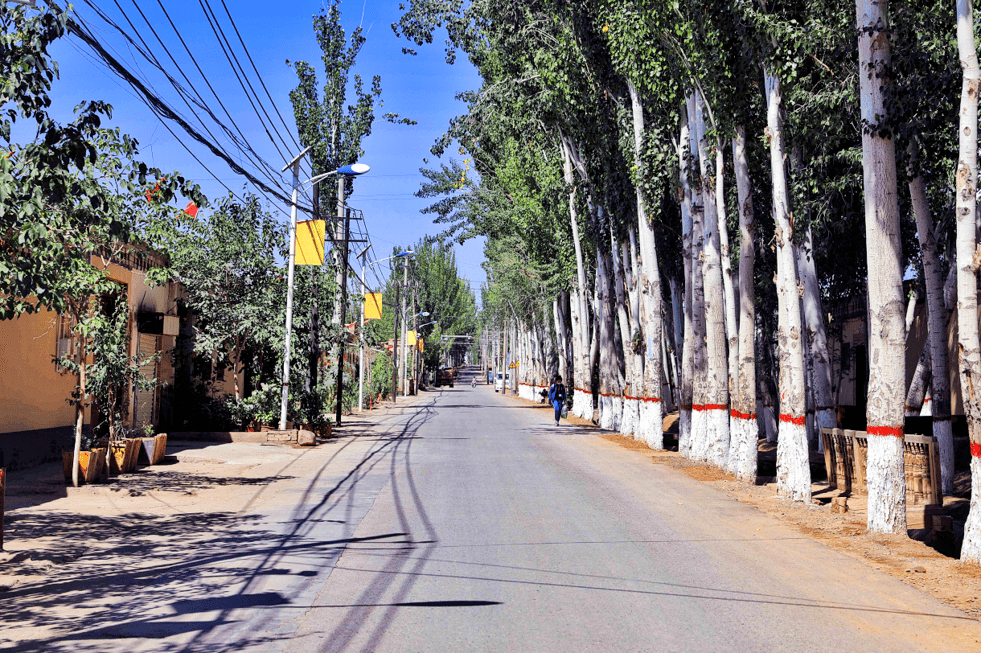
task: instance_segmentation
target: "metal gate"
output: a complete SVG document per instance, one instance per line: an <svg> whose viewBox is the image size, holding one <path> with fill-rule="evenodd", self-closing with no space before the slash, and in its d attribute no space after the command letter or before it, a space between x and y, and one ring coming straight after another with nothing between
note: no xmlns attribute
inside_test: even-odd
<svg viewBox="0 0 981 653"><path fill-rule="evenodd" d="M139 427L145 424L155 425L157 420L156 384L149 388L137 388L136 395L135 426ZM143 377L148 380L153 380L157 378L158 370L155 356L158 350L158 336L140 333L139 338L138 355L140 361L145 361L141 366L141 372Z"/></svg>

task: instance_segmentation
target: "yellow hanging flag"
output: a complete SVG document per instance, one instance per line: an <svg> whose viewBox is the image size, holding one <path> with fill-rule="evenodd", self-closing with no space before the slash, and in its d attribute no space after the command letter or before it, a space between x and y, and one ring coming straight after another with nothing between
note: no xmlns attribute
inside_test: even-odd
<svg viewBox="0 0 981 653"><path fill-rule="evenodd" d="M407 333L407 346L412 347L416 346L416 331L410 329Z"/></svg>
<svg viewBox="0 0 981 653"><path fill-rule="evenodd" d="M323 219L297 222L295 265L321 265L324 263L326 223Z"/></svg>
<svg viewBox="0 0 981 653"><path fill-rule="evenodd" d="M418 338L418 351L420 352L424 352L424 339L422 338Z"/></svg>
<svg viewBox="0 0 981 653"><path fill-rule="evenodd" d="M364 293L365 303L364 309L366 322L373 319L381 319L382 315L382 305L383 293Z"/></svg>

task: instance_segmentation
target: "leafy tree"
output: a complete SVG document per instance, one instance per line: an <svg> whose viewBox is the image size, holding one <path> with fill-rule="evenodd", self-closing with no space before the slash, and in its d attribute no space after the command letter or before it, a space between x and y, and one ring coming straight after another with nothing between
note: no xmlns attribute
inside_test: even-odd
<svg viewBox="0 0 981 653"><path fill-rule="evenodd" d="M322 89L318 89L318 77L315 68L306 61L298 61L292 64L299 83L290 94L297 129L302 146L311 148L310 159L314 175L334 170L358 160L364 153L362 142L371 132L375 117L375 108L383 106L380 75L373 76L368 89L361 74L351 73L366 38L360 25L348 38L341 24L340 0L331 0L313 19L313 28L321 51L324 69ZM329 305L333 307L333 317L329 332L331 342L338 342L341 335L341 303L331 298L342 290L342 265L348 264L336 246L332 258L333 282L325 280L319 267L299 268L295 273L296 295L312 297L303 314L309 314L309 332L308 371L305 383L307 392L317 385L322 333L329 331L320 325L319 309ZM336 199L329 192L321 196L319 184L313 187L315 217L338 215L337 208L353 190L353 180L340 177ZM344 237L342 220L334 220L328 236L336 243ZM393 123L414 124L411 120L392 113L384 113L383 118ZM353 90L354 102L347 104L349 90Z"/></svg>

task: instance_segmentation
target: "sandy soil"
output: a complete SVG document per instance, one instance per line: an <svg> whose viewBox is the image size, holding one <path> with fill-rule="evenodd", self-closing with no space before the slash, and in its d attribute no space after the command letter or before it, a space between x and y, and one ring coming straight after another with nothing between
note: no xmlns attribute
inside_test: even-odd
<svg viewBox="0 0 981 653"><path fill-rule="evenodd" d="M569 415L569 424L596 430L598 436L640 455L650 456L653 463L677 468L693 479L711 484L735 500L750 505L795 527L803 534L917 588L981 621L981 567L961 562L945 553L957 550L949 535L923 530L910 532L919 539L894 535L871 534L867 531L864 511L850 510L842 515L831 511L831 496L838 494L820 482L813 485L814 502L808 505L786 501L776 493L776 485L772 477L759 477L757 486L742 482L716 467L687 460L674 451L653 452L642 442L619 434L601 430L591 422ZM534 403L511 396L514 400L523 403ZM767 443L761 442L761 449L767 449ZM765 457L771 452L765 451L760 454Z"/></svg>

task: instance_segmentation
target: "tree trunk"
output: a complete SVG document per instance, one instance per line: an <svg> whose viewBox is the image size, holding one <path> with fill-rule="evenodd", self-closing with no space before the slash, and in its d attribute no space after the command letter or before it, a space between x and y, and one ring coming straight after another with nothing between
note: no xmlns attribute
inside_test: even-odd
<svg viewBox="0 0 981 653"><path fill-rule="evenodd" d="M592 419L592 396L590 390L590 329L586 295L587 290L585 270L579 231L573 163L572 143L563 135L560 140L563 157L563 172L564 180L569 190L569 209L573 243L577 269L577 282L574 291L572 313L573 320L574 382L570 383L573 399L573 414L585 419Z"/></svg>
<svg viewBox="0 0 981 653"><path fill-rule="evenodd" d="M729 445L729 363L727 353L726 316L725 295L721 260L720 221L717 212L716 189L710 178L710 163L704 117L704 99L696 92L697 106L695 115L703 200L703 246L702 251L705 300L705 314L706 336L705 345L707 368L704 399L702 403L705 420L704 450L698 452L698 458L721 467L725 467Z"/></svg>
<svg viewBox="0 0 981 653"><path fill-rule="evenodd" d="M956 179L956 198L957 306L962 397L968 424L971 459L972 487L970 510L965 529L960 559L981 564L981 386L981 347L979 343L977 303L977 285L978 255L976 249L976 228L978 98L981 76L974 38L973 10L971 0L957 0L957 41L963 75L962 91L959 116L959 158Z"/></svg>
<svg viewBox="0 0 981 653"><path fill-rule="evenodd" d="M613 312L615 297L611 297L612 284L610 277L610 268L612 264L610 257L597 246L596 253L597 267L595 284L596 294L595 311L599 329L599 386L600 428L614 430L619 429L622 412L622 389L615 351Z"/></svg>
<svg viewBox="0 0 981 653"><path fill-rule="evenodd" d="M752 189L747 156L745 128L739 125L732 141L734 164L737 187L740 235L739 282L740 321L736 346L739 367L732 404L730 424L731 441L727 466L728 470L742 480L752 483L756 482L758 451L758 429L756 417L755 294L754 277L755 251L754 235L755 215L752 200Z"/></svg>
<svg viewBox="0 0 981 653"><path fill-rule="evenodd" d="M781 494L795 501L811 502L811 484L808 449L805 430L805 409L802 328L798 287L792 242L793 235L786 174L783 134L782 98L779 78L766 69L764 73L767 98L767 131L769 136L777 260L778 327L780 411L777 456L777 487Z"/></svg>
<svg viewBox="0 0 981 653"><path fill-rule="evenodd" d="M655 235L647 213L647 209L640 184L635 184L637 206L638 236L641 268L635 267L635 273L639 276L642 305L640 313L641 317L644 356L642 360L643 368L642 386L636 394L639 398L639 410L640 430L638 435L651 449L660 450L664 449L663 434L663 396L661 389L662 365L660 365L659 350L663 345L662 307L663 301ZM640 96L632 84L628 84L632 105L635 161L640 165L644 131L643 109Z"/></svg>
<svg viewBox="0 0 981 653"><path fill-rule="evenodd" d="M910 174L908 183L919 240L926 292L928 331L928 348L930 355L932 378L928 402L925 397L921 415L932 414L933 435L937 438L940 454L942 490L945 494L953 494L954 460L954 447L950 415L949 363L947 345L947 314L943 294L943 280L932 218L926 193L925 181L919 174ZM910 145L911 162L918 155L915 142Z"/></svg>
<svg viewBox="0 0 981 653"><path fill-rule="evenodd" d="M680 387L679 436L678 450L681 455L690 458L693 433L693 415L696 335L694 302L696 297L694 290L694 271L693 250L694 228L692 212L692 191L688 177L688 164L691 139L687 108L682 114L678 152L679 160L680 181L682 189L681 213L682 217L682 237L684 277L684 323L682 343L682 365Z"/></svg>
<svg viewBox="0 0 981 653"><path fill-rule="evenodd" d="M913 376L905 397L904 412L905 416L917 416L921 413L932 375L932 357L928 332L928 339L924 346L915 368Z"/></svg>
<svg viewBox="0 0 981 653"><path fill-rule="evenodd" d="M862 134L869 305L870 309L869 376L867 411L868 452L867 467L868 501L868 527L870 531L906 534L906 510L903 436L905 387L905 330L897 188L894 141L878 130L879 123L887 114L884 92L885 76L890 66L890 48L888 40L888 5L886 0L856 0L859 55L861 114L865 127Z"/></svg>
<svg viewBox="0 0 981 653"><path fill-rule="evenodd" d="M78 363L79 367L78 380L79 395L75 407L75 435L72 472L72 481L74 488L79 486L79 473L80 456L84 417L86 390L86 355L83 337L79 336L78 341Z"/></svg>
<svg viewBox="0 0 981 653"><path fill-rule="evenodd" d="M832 379L828 340L823 309L814 260L814 249L811 229L808 225L801 248L796 248L797 264L804 291L802 299L804 320L812 365L812 385L816 424L815 428L819 450L823 450L821 446L820 429L825 428L831 429L838 427L832 390Z"/></svg>
<svg viewBox="0 0 981 653"><path fill-rule="evenodd" d="M728 389L730 396L734 394L738 380L739 369L738 358L738 291L733 283L724 188L724 144L720 143L716 149L715 162L715 191L718 235L720 244L721 267L724 290L725 314L725 330L727 338L728 364Z"/></svg>

